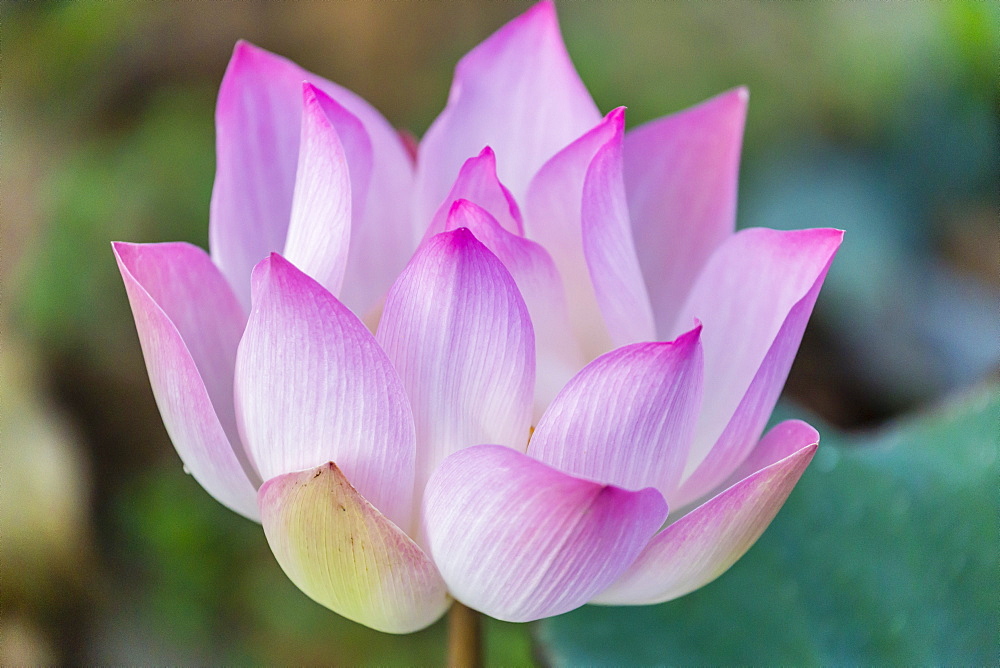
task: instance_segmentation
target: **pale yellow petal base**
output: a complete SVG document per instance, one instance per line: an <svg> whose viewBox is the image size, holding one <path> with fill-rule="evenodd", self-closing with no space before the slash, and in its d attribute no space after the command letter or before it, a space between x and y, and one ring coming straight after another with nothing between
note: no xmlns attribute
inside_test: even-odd
<svg viewBox="0 0 1000 668"><path fill-rule="evenodd" d="M314 600L342 616L380 631L392 633L408 633L422 629L437 620L447 609L451 602L446 586L432 561L414 541L359 494L333 462L314 469L282 475L269 480L259 489L258 498L265 535L278 562L293 583Z"/></svg>

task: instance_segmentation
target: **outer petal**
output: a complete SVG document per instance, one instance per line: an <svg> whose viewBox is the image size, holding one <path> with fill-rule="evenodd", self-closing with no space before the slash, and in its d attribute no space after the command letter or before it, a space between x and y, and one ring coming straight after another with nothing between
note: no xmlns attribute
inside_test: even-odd
<svg viewBox="0 0 1000 668"><path fill-rule="evenodd" d="M501 620L528 621L573 610L606 586L629 566L664 520L668 509L661 495L651 488L633 492L569 476L510 448L482 444L451 455L433 475L426 491L425 518L430 551L453 595L466 604Z"/></svg>
<svg viewBox="0 0 1000 668"><path fill-rule="evenodd" d="M355 94L306 71L291 62L245 42L237 44L220 88L216 115L217 137L217 172L212 198L210 236L213 258L227 276L245 306L249 306L249 276L254 265L272 251L283 249L289 220L299 150L302 82L308 80L336 101L344 113L332 113L330 106L325 108L346 151L353 184L360 183L370 165L371 177L364 207L355 206L352 254L379 260L353 271L357 261L349 261L348 273L358 272L370 280L345 297L355 308L367 308L389 285L416 245L416 230L389 235L386 231L400 228L399 211L411 199L412 167L400 137L378 112ZM358 136L358 129L364 129L365 137Z"/></svg>
<svg viewBox="0 0 1000 668"><path fill-rule="evenodd" d="M581 211L584 183L589 167L599 150L623 130L624 122L624 110L620 108L609 113L605 119L545 163L531 182L525 202L525 227L527 236L537 241L551 253L566 287L571 320L576 335L583 345L586 357L590 359L610 349L612 345L598 303L584 251Z"/></svg>
<svg viewBox="0 0 1000 668"><path fill-rule="evenodd" d="M770 429L753 449L750 454L724 485L727 488L769 466L792 455L805 444L818 443L820 436L816 429L802 420L786 420L776 425Z"/></svg>
<svg viewBox="0 0 1000 668"><path fill-rule="evenodd" d="M668 336L681 307L696 278L711 254L735 229L738 174L748 94L745 88L737 88L684 111L646 124L627 133L624 142L625 184L629 211L639 259L660 337Z"/></svg>
<svg viewBox="0 0 1000 668"><path fill-rule="evenodd" d="M261 262L253 273L254 307L239 348L236 365L237 410L244 439L263 479L335 461L359 492L397 525L409 527L413 483L414 449L413 423L403 388L393 366L363 324L320 285L276 254Z"/></svg>
<svg viewBox="0 0 1000 668"><path fill-rule="evenodd" d="M583 249L599 306L614 346L655 339L653 315L632 238L623 177L622 146L622 127L618 124L617 131L607 143L599 149L588 169L584 184L581 213Z"/></svg>
<svg viewBox="0 0 1000 668"><path fill-rule="evenodd" d="M246 318L225 280L202 249L182 243L140 245L115 242L113 247L133 312L151 384L165 427L186 468L215 499L237 512L256 521L255 488L245 471L250 471L238 434L232 399L233 368L237 346Z"/></svg>
<svg viewBox="0 0 1000 668"><path fill-rule="evenodd" d="M279 564L295 585L317 602L347 618L384 632L407 633L422 629L440 617L450 604L446 587L432 561L408 536L359 494L336 465L329 463L310 470L282 475L267 481L260 489L258 497L265 534Z"/></svg>
<svg viewBox="0 0 1000 668"><path fill-rule="evenodd" d="M528 440L534 380L534 337L527 309L506 267L465 228L435 236L420 250L389 293L376 337L398 370L412 405L417 434L417 496L431 473L446 456L463 447L484 442L494 442L524 450Z"/></svg>
<svg viewBox="0 0 1000 668"><path fill-rule="evenodd" d="M821 229L786 232L764 229L749 229L732 236L710 259L681 312L678 324L697 318L704 323L703 342L705 349L705 388L704 401L681 488L670 503L679 508L709 492L731 474L758 440L784 383L818 293L842 237L841 231Z"/></svg>
<svg viewBox="0 0 1000 668"><path fill-rule="evenodd" d="M499 258L510 272L526 304L536 336L536 356L535 417L539 417L557 393L585 362L571 328L561 279L550 256L539 244L507 231L486 210L466 200L457 200L452 206L446 225L448 230L466 227L492 252Z"/></svg>
<svg viewBox="0 0 1000 668"><path fill-rule="evenodd" d="M679 597L709 583L727 570L754 544L778 512L813 456L817 447L818 435L813 430L806 440L798 442L794 453L744 479L675 522L658 534L623 576L607 589L594 598L592 602L611 605L659 603Z"/></svg>
<svg viewBox="0 0 1000 668"><path fill-rule="evenodd" d="M548 409L533 434L528 454L567 473L631 489L655 487L667 498L680 479L701 401L702 369L703 362L698 327L671 343L642 343L617 349L593 361L571 380Z"/></svg>
<svg viewBox="0 0 1000 668"><path fill-rule="evenodd" d="M523 195L530 179L545 161L600 120L600 115L569 59L560 34L554 6L551 2L541 2L508 24L470 52L458 64L447 107L433 123L423 139L418 156L418 214L428 221L447 193L465 159L488 145L498 153L500 177L518 199Z"/></svg>
<svg viewBox="0 0 1000 668"><path fill-rule="evenodd" d="M454 203L460 199L471 201L488 212L506 231L523 237L523 227L520 211L511 193L498 179L496 171L496 157L491 148L486 147L475 157L469 159L464 163L450 192L439 208L425 234L425 239L446 230L448 217Z"/></svg>
<svg viewBox="0 0 1000 668"><path fill-rule="evenodd" d="M338 294L343 282L350 240L352 187L346 155L332 123L325 112L321 99L331 106L337 106L330 98L310 84L304 83L303 90L302 132L289 228L284 250L285 256L332 293Z"/></svg>

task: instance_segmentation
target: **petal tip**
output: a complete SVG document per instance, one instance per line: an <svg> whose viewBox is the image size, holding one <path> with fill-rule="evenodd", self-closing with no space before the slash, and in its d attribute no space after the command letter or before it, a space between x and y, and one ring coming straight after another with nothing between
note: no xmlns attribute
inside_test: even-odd
<svg viewBox="0 0 1000 668"><path fill-rule="evenodd" d="M740 109L744 112L749 103L750 93L747 85L741 85L722 93L719 97L732 103L734 107Z"/></svg>
<svg viewBox="0 0 1000 668"><path fill-rule="evenodd" d="M557 20L558 18L554 0L541 0L522 14L520 17L514 19L514 21L526 23L537 21L541 23L555 24L558 29Z"/></svg>
<svg viewBox="0 0 1000 668"><path fill-rule="evenodd" d="M113 241L110 244L113 252L118 259L122 259L122 255L130 250L135 244L131 242Z"/></svg>
<svg viewBox="0 0 1000 668"><path fill-rule="evenodd" d="M700 342L703 326L702 322L698 318L694 318L694 326L688 331L680 335L674 340L673 344L686 347L695 345Z"/></svg>
<svg viewBox="0 0 1000 668"><path fill-rule="evenodd" d="M468 227L462 226L438 235L441 240L442 245L446 245L453 249L458 249L479 243L472 231Z"/></svg>
<svg viewBox="0 0 1000 668"><path fill-rule="evenodd" d="M258 58L273 55L267 51L249 41L242 39L238 39L234 46L229 65L229 69L233 71L239 71L245 68L253 67L254 63Z"/></svg>
<svg viewBox="0 0 1000 668"><path fill-rule="evenodd" d="M452 203L449 209L448 217L449 223L453 222L455 218L462 217L475 214L483 210L482 208L467 199L459 198ZM467 229L466 225L461 225L453 227L449 227L449 231L455 229Z"/></svg>
<svg viewBox="0 0 1000 668"><path fill-rule="evenodd" d="M616 129L624 127L627 108L626 106L620 106L614 109L613 109L606 114L604 118L604 122L614 126Z"/></svg>

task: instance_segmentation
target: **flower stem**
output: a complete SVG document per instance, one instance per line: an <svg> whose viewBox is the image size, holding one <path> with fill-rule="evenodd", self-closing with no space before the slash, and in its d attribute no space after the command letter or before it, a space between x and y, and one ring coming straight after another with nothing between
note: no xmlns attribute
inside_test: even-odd
<svg viewBox="0 0 1000 668"><path fill-rule="evenodd" d="M449 614L448 668L479 668L482 664L481 620L480 613L465 606L456 600L453 604Z"/></svg>

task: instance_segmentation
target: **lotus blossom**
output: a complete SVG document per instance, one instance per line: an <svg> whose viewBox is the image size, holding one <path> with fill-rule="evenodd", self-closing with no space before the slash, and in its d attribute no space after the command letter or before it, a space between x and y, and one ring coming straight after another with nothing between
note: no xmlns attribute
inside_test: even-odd
<svg viewBox="0 0 1000 668"><path fill-rule="evenodd" d="M760 438L791 365L813 305L842 236L838 230L735 230L736 188L747 93L741 88L625 133L623 108L601 116L568 59L551 2L542 2L504 27L461 59L447 105L424 136L413 160L402 138L375 109L352 93L252 44L238 43L223 80L217 107L217 172L210 213L211 257L191 244L114 244L152 384L166 428L187 469L217 501L261 524L276 558L290 579L309 596L345 617L386 632L410 632L436 621L454 599L500 619L529 622L587 604L646 604L674 599L715 579L747 551L778 511L815 452L819 434L803 421L784 421Z"/></svg>

